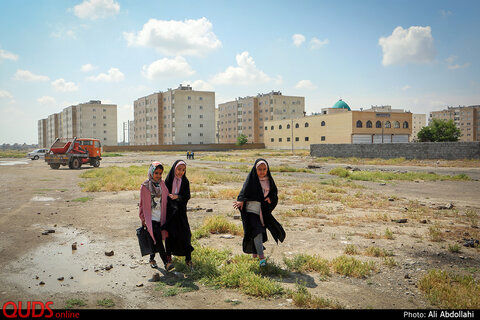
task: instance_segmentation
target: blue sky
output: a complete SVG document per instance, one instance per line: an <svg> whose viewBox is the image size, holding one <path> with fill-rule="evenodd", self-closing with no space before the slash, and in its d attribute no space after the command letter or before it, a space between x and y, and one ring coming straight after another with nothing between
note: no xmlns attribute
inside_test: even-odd
<svg viewBox="0 0 480 320"><path fill-rule="evenodd" d="M0 5L0 143L37 143L37 121L68 106L94 99L118 105L118 140L122 139L122 121L133 120L133 101L142 96L176 87L181 83L192 85L194 89L216 91L216 105L239 97L279 90L284 94L305 96L307 114L333 105L340 97L356 110L374 105L386 105L425 114L449 106L480 104L479 58L480 54L480 1L359 1L219 1L213 1L50 0L1 0Z"/></svg>

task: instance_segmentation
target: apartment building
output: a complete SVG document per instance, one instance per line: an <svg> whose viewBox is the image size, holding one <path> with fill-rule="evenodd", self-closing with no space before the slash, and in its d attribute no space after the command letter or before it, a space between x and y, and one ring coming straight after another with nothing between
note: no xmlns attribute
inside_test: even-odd
<svg viewBox="0 0 480 320"><path fill-rule="evenodd" d="M470 106L446 107L448 108L443 110L431 112L429 119L429 125L431 123L432 119L453 120L456 125L461 131L461 135L459 141L465 142L480 141L480 105L474 105Z"/></svg>
<svg viewBox="0 0 480 320"><path fill-rule="evenodd" d="M61 112L49 115L47 119L38 120L39 143L39 147L50 147L57 138L69 138L78 137L99 139L103 145L117 145L117 106L113 104L103 104L97 100L90 100L92 101L71 106L64 108Z"/></svg>
<svg viewBox="0 0 480 320"><path fill-rule="evenodd" d="M427 125L427 118L426 114L412 114L412 133L410 137L410 142L414 142L419 141L418 138L418 133L421 129Z"/></svg>
<svg viewBox="0 0 480 320"><path fill-rule="evenodd" d="M400 142L407 143L411 134L412 114L398 109L384 108L380 109L374 108L360 111L352 110L344 101L340 100L331 108L324 108L320 114L293 119L270 121L264 122L265 138L265 147L272 149L309 149L311 144L339 144L362 143L367 144Z"/></svg>
<svg viewBox="0 0 480 320"><path fill-rule="evenodd" d="M43 148L46 147L47 141L47 119L40 119L42 120L38 120L38 146Z"/></svg>
<svg viewBox="0 0 480 320"><path fill-rule="evenodd" d="M240 97L235 100L220 104L218 107L218 137L219 143L235 143L239 134L244 134L247 138L249 143L264 143L264 122L296 118L304 116L305 112L305 98L297 96L284 96L280 91L272 91L272 92L255 96Z"/></svg>
<svg viewBox="0 0 480 320"><path fill-rule="evenodd" d="M134 141L135 145L179 144L206 144L215 143L215 92L205 91L196 91L189 85L184 86L181 84L177 89L169 89L165 92L158 92L135 100L134 105Z"/></svg>

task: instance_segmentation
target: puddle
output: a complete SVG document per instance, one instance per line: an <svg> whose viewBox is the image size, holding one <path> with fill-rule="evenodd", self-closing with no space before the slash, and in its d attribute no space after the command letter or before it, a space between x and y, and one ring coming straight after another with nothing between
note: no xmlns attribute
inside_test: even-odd
<svg viewBox="0 0 480 320"><path fill-rule="evenodd" d="M53 201L57 200L55 198L39 196L36 196L32 198L31 201L45 202L49 201Z"/></svg>
<svg viewBox="0 0 480 320"><path fill-rule="evenodd" d="M84 231L68 227L56 227L54 233L42 236L54 237L55 241L38 247L11 264L1 272L2 276L8 279L16 285L35 292L91 292L108 291L125 288L130 291L139 282L146 282L145 275L150 275L150 268L146 269L148 258L143 259L138 255L131 255L138 244L133 241L126 243L115 242L115 246L101 239L90 239ZM105 252L115 251L113 256L107 256ZM76 242L76 250L71 246Z"/></svg>
<svg viewBox="0 0 480 320"><path fill-rule="evenodd" d="M17 165L22 164L29 164L29 162L25 161L0 161L0 166L2 166Z"/></svg>

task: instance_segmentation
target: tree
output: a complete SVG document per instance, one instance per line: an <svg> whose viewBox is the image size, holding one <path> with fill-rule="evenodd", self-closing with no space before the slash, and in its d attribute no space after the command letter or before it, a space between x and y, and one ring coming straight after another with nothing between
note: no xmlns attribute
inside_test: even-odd
<svg viewBox="0 0 480 320"><path fill-rule="evenodd" d="M241 134L237 137L237 141L236 144L240 146L241 146L247 143L248 141L247 136L245 134Z"/></svg>
<svg viewBox="0 0 480 320"><path fill-rule="evenodd" d="M433 119L431 125L424 127L419 131L418 136L419 141L424 142L440 142L457 141L461 135L460 131L452 120L447 121L438 119Z"/></svg>

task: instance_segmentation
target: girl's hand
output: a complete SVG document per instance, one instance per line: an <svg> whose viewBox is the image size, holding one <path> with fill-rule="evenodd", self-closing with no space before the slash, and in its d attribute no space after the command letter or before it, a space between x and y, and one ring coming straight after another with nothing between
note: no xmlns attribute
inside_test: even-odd
<svg viewBox="0 0 480 320"><path fill-rule="evenodd" d="M266 199L265 197L265 201L270 204L271 204L271 200L267 197Z"/></svg>
<svg viewBox="0 0 480 320"><path fill-rule="evenodd" d="M142 221L142 226L145 227L146 227L146 225L145 221Z"/></svg>
<svg viewBox="0 0 480 320"><path fill-rule="evenodd" d="M241 211L243 207L243 201L236 201L233 203L233 207L236 209L240 209Z"/></svg>
<svg viewBox="0 0 480 320"><path fill-rule="evenodd" d="M178 195L169 194L169 197L174 200L177 199L178 199Z"/></svg>

